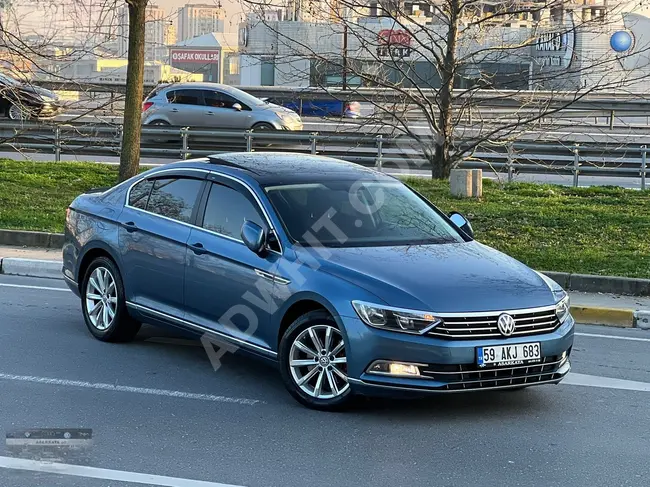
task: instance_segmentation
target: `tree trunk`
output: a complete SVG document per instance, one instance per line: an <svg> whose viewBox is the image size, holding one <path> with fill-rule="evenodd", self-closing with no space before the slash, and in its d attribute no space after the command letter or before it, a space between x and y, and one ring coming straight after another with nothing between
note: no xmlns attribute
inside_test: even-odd
<svg viewBox="0 0 650 487"><path fill-rule="evenodd" d="M129 22L128 62L126 84L126 94L124 110L122 142L119 173L119 180L123 181L139 173L141 121L143 94L144 70L145 19L147 0L128 0Z"/></svg>
<svg viewBox="0 0 650 487"><path fill-rule="evenodd" d="M448 29L445 55L440 69L441 75L441 87L438 94L439 98L439 131L435 148L435 152L432 163L432 177L436 179L445 179L449 177L452 164L451 148L454 133L453 120L453 92L456 69L456 54L458 38L458 26L462 5L461 0L448 0L447 4L449 8L448 17Z"/></svg>

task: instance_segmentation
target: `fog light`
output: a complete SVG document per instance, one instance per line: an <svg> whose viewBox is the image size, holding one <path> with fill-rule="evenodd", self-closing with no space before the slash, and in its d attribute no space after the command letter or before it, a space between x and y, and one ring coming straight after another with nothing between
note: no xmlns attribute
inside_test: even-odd
<svg viewBox="0 0 650 487"><path fill-rule="evenodd" d="M375 374L395 376L420 376L419 366L425 366L422 364L413 364L396 362L380 361L376 361L368 368L368 373Z"/></svg>

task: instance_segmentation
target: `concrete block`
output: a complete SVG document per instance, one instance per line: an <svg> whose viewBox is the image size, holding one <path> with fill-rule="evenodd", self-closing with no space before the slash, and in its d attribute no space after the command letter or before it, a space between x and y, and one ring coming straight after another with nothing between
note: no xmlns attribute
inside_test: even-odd
<svg viewBox="0 0 650 487"><path fill-rule="evenodd" d="M583 275L581 274L571 274L569 280L569 289L576 291L590 292L595 293L606 293L639 296L650 296L650 280L646 279L638 279L610 276Z"/></svg>
<svg viewBox="0 0 650 487"><path fill-rule="evenodd" d="M450 175L450 191L453 196L464 198L472 197L472 170L464 169L452 169Z"/></svg>
<svg viewBox="0 0 650 487"><path fill-rule="evenodd" d="M650 311L644 310L637 310L634 315L635 327L645 330L650 330Z"/></svg>
<svg viewBox="0 0 650 487"><path fill-rule="evenodd" d="M543 274L552 279L560 285L564 290L569 290L570 278L570 273L557 272L541 271Z"/></svg>
<svg viewBox="0 0 650 487"><path fill-rule="evenodd" d="M483 190L482 179L483 179L482 174L482 169L472 169L472 196L476 198L481 198Z"/></svg>
<svg viewBox="0 0 650 487"><path fill-rule="evenodd" d="M62 268L63 266L62 261L45 260L14 258L3 258L0 262L0 274L7 274L34 277L63 279Z"/></svg>

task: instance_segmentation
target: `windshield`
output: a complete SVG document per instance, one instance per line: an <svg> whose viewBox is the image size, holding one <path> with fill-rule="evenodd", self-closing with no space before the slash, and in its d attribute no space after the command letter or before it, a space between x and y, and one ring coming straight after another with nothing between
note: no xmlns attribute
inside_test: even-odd
<svg viewBox="0 0 650 487"><path fill-rule="evenodd" d="M272 204L278 213L289 236L295 241L303 245L316 246L342 247L425 244L463 242L462 238L443 218L415 193L399 182L351 181L338 181L333 182L265 187Z"/></svg>
<svg viewBox="0 0 650 487"><path fill-rule="evenodd" d="M243 91L235 88L231 88L225 92L228 93L239 100L241 102L248 106L262 106L266 104L262 100Z"/></svg>

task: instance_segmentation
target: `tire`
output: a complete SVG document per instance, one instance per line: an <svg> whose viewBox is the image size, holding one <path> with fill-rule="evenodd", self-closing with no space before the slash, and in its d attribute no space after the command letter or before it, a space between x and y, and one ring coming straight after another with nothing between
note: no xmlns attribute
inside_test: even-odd
<svg viewBox="0 0 650 487"><path fill-rule="evenodd" d="M24 121L29 120L30 116L29 112L16 105L12 103L9 103L6 110L6 115L10 120L19 121Z"/></svg>
<svg viewBox="0 0 650 487"><path fill-rule="evenodd" d="M274 131L276 130L274 126L268 123L257 123L252 127L252 131L262 132L263 131Z"/></svg>
<svg viewBox="0 0 650 487"><path fill-rule="evenodd" d="M347 378L347 359L344 339L336 323L330 314L324 311L312 311L300 317L289 326L281 340L279 350L280 369L283 381L290 394L300 403L312 409L331 411L343 410L351 404L353 397ZM329 354L321 352L326 348L326 337L328 333L330 337ZM323 348L316 350L316 343L312 337L311 333L315 334L318 341ZM306 381L300 386L298 380ZM297 363L304 363L304 365L294 365ZM304 346L310 351L308 354ZM313 360L314 365L309 364Z"/></svg>
<svg viewBox="0 0 650 487"><path fill-rule="evenodd" d="M126 303L123 284L119 270L113 261L106 257L97 257L88 267L83 280L81 291L82 308L85 322L92 335L100 341L111 342L125 342L133 340L141 327L141 323L135 320L129 315Z"/></svg>
<svg viewBox="0 0 650 487"><path fill-rule="evenodd" d="M150 141L156 143L164 143L175 142L175 140L166 138L164 137L158 137L154 135L152 135ZM154 121L146 125L147 126L170 127L171 125L167 122L164 120L154 120Z"/></svg>

